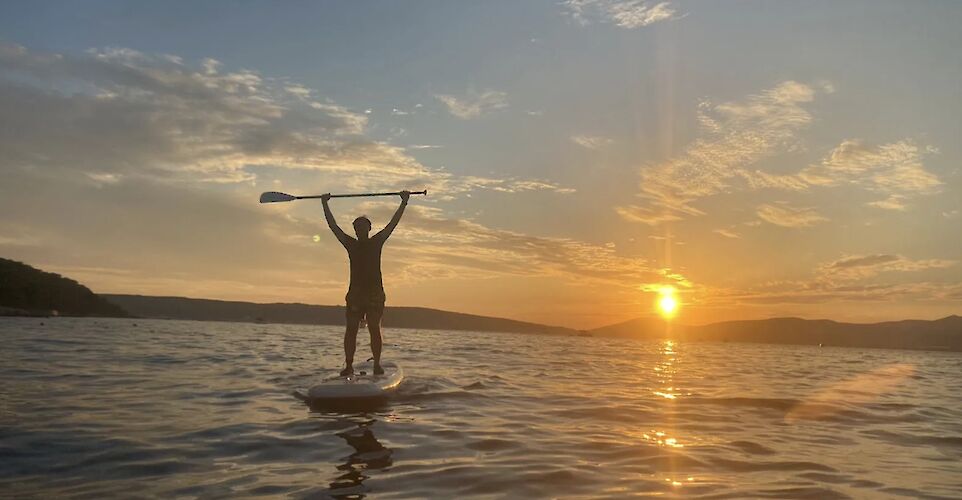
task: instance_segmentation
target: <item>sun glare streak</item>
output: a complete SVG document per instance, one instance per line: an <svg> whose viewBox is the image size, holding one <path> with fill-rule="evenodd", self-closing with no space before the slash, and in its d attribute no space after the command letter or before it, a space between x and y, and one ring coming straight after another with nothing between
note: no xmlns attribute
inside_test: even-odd
<svg viewBox="0 0 962 500"><path fill-rule="evenodd" d="M786 422L793 423L803 420L817 420L830 418L843 411L850 405L860 405L872 403L890 392L894 391L911 378L915 371L914 365L906 363L895 363L876 368L848 379L833 383L817 391L789 410L785 417Z"/></svg>

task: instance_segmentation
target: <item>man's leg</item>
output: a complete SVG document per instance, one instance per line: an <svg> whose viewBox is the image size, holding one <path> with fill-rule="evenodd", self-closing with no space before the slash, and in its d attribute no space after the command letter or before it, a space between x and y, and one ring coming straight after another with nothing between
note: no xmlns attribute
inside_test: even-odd
<svg viewBox="0 0 962 500"><path fill-rule="evenodd" d="M367 313L367 324L370 335L371 348L374 361L374 373L378 375L383 374L383 370L380 365L380 361L382 349L381 320L383 312L383 306L379 307L370 307Z"/></svg>
<svg viewBox="0 0 962 500"><path fill-rule="evenodd" d="M353 360L356 348L356 338L362 313L357 311L353 311L348 305L346 317L346 327L344 339L345 368L341 373L342 377L353 373Z"/></svg>

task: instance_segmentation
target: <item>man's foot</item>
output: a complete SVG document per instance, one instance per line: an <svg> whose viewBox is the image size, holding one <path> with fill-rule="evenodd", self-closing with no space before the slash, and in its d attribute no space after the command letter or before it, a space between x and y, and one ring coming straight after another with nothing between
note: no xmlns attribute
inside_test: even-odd
<svg viewBox="0 0 962 500"><path fill-rule="evenodd" d="M373 370L374 374L377 375L383 375L384 371L380 364L375 364Z"/></svg>
<svg viewBox="0 0 962 500"><path fill-rule="evenodd" d="M347 366L347 367L343 369L340 373L340 377L345 377L350 375L353 374L353 367L351 366Z"/></svg>

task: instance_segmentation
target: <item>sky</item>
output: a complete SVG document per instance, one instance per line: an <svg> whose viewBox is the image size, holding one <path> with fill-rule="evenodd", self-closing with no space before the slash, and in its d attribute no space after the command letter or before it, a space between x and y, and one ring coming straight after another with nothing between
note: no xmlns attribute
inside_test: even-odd
<svg viewBox="0 0 962 500"><path fill-rule="evenodd" d="M0 2L0 255L78 280L97 292L169 295L249 301L343 304L348 278L347 256L325 225L319 201L258 205L262 191L310 194L428 189L428 197L415 197L382 255L388 305L422 306L588 329L652 314L661 289L674 288L680 303L675 321L691 324L782 316L866 322L962 313L962 3L952 2L713 2L614 0L463 2ZM377 229L387 223L399 200L364 198L330 202L342 227L366 213Z"/></svg>

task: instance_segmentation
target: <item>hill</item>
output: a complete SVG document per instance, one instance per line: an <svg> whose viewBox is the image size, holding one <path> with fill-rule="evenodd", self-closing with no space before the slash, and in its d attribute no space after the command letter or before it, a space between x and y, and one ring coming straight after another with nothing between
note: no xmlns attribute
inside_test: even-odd
<svg viewBox="0 0 962 500"><path fill-rule="evenodd" d="M112 294L98 295L75 281L57 274L45 272L19 262L0 258L0 315L133 316L144 318L306 324L344 325L344 306L332 306L285 303L270 304L175 297L160 297ZM962 351L962 317L953 315L937 320L910 320L865 324L795 318L779 318L723 322L700 326L668 325L658 317L645 317L592 330L589 335L643 339L672 339L696 341L746 342L925 350ZM385 327L573 335L588 333L562 327L417 307L387 307L384 322Z"/></svg>
<svg viewBox="0 0 962 500"><path fill-rule="evenodd" d="M669 326L673 337L676 329L683 327L673 324L668 326L665 321L659 317L653 316L646 316L620 323L598 328L590 331L594 335L598 336L631 338L644 339L656 339L667 338Z"/></svg>
<svg viewBox="0 0 962 500"><path fill-rule="evenodd" d="M42 271L17 261L0 258L0 315L29 315L42 316L53 315L76 316L106 316L123 317L127 315L122 308L103 299L84 286L75 281L57 274Z"/></svg>
<svg viewBox="0 0 962 500"><path fill-rule="evenodd" d="M761 320L729 321L700 326L673 325L670 337L682 340L747 342L901 349L962 351L962 317L954 315L937 320L908 320L865 324L847 323L828 320L809 320L798 318L776 318ZM651 318L640 318L635 320L596 329L592 333L597 335L636 338L668 338L663 320Z"/></svg>
<svg viewBox="0 0 962 500"><path fill-rule="evenodd" d="M103 294L104 298L138 317L162 319L184 319L188 320L340 325L344 325L344 307L293 303L276 303L270 304L175 297L159 297L134 295ZM551 334L576 334L575 330L507 319L474 315L417 307L397 307L387 306L383 322L385 327L507 332Z"/></svg>

